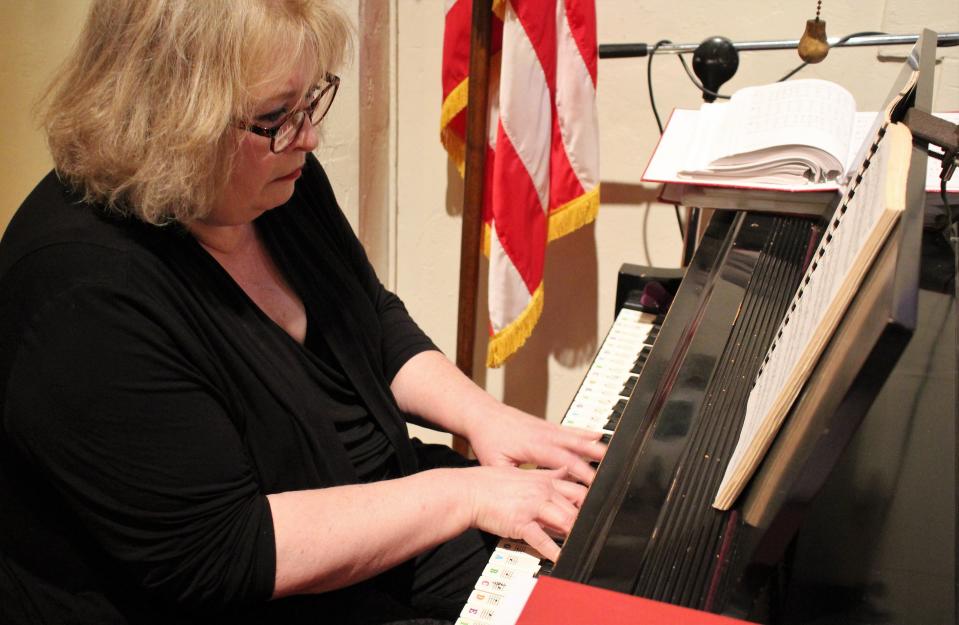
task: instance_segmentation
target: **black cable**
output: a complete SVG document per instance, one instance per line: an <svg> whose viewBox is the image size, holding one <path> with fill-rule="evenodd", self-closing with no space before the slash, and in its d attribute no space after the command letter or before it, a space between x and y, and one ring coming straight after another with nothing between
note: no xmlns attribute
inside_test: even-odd
<svg viewBox="0 0 959 625"><path fill-rule="evenodd" d="M940 183L940 194L946 214L948 226L948 236L953 240L955 240L956 234L955 232L956 226L952 213L951 207L948 199L947 186L947 181L945 178L941 178Z"/></svg>
<svg viewBox="0 0 959 625"><path fill-rule="evenodd" d="M651 68L654 55L661 45L673 43L669 40L659 40L649 51L647 63L647 81L649 97L651 106L657 125L657 126L661 136L664 129L656 106L653 91L653 86Z"/></svg>
<svg viewBox="0 0 959 625"><path fill-rule="evenodd" d="M662 135L664 130L655 102L651 69L652 61L657 50L661 45L672 43L670 40L660 40L649 51L647 63L647 82L649 97L651 108L655 118L660 135ZM685 231L678 206L674 204L674 211L681 238L685 239Z"/></svg>
<svg viewBox="0 0 959 625"><path fill-rule="evenodd" d="M718 99L730 99L730 96L720 94L704 87L698 80L688 66L681 52L677 55L687 75L691 81L702 93Z"/></svg>
<svg viewBox="0 0 959 625"><path fill-rule="evenodd" d="M927 147L926 151L928 156L941 161L940 186L940 196L942 200L947 219L946 228L946 236L953 240L959 233L955 230L956 225L952 213L947 191L947 184L953 173L955 173L956 161L959 156L955 151L946 151L940 152Z"/></svg>

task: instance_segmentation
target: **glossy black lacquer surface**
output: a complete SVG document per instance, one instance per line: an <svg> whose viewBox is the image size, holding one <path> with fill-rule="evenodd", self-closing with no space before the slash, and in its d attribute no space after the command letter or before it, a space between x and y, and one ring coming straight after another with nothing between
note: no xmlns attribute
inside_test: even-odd
<svg viewBox="0 0 959 625"><path fill-rule="evenodd" d="M723 556L723 543L730 514L716 511L709 506L738 433L750 382L802 274L804 260L816 237L812 222L804 219L747 214L717 214L707 231L671 307L579 519L553 572L557 577L694 607L707 605L715 589L711 570Z"/></svg>
<svg viewBox="0 0 959 625"><path fill-rule="evenodd" d="M922 247L903 244L902 226L895 231L838 330L844 340L831 342L823 359L840 368L818 367L789 417L812 425L775 442L771 451L782 471L760 470L760 477L775 484L765 496L757 496L755 480L731 512L719 512L709 505L739 430L750 381L795 287L817 231L813 223L799 219L741 214L718 216L711 225L670 309L578 520L552 573L560 578L765 623L805 624L856 623L952 623L955 605L956 341L950 253L935 233L925 233ZM917 310L896 320L902 273L920 269L925 285L944 285L941 290L918 289Z"/></svg>

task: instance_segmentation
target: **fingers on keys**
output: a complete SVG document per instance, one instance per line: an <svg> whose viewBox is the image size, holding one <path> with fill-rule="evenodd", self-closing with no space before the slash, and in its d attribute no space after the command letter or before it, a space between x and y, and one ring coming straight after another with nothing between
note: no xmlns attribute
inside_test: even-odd
<svg viewBox="0 0 959 625"><path fill-rule="evenodd" d="M554 562L558 559L560 551L559 547L553 539L547 534L543 528L534 523L529 523L524 529L520 537L531 547L537 551L544 557Z"/></svg>
<svg viewBox="0 0 959 625"><path fill-rule="evenodd" d="M577 508L581 507L587 493L587 489L583 484L577 483L562 479L554 480L554 488L569 502Z"/></svg>
<svg viewBox="0 0 959 625"><path fill-rule="evenodd" d="M547 466L563 466L567 467L571 476L577 480L587 485L591 484L596 472L591 463L596 463L602 460L606 452L607 447L605 443L599 441L600 433L574 429L570 428L570 432L564 431L557 440L549 457L543 457L541 464Z"/></svg>
<svg viewBox="0 0 959 625"><path fill-rule="evenodd" d="M582 484L591 485L596 474L596 470L580 457L575 456L571 456L568 461L568 470L571 477Z"/></svg>

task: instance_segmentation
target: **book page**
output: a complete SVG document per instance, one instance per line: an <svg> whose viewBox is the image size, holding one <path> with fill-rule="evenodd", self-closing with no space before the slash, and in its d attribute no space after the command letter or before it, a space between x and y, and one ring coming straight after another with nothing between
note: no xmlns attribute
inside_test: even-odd
<svg viewBox="0 0 959 625"><path fill-rule="evenodd" d="M831 336L876 253L904 207L904 203L892 204L886 194L891 168L898 175L905 176L905 169L890 166L892 160L908 163L911 146L911 136L905 127L897 124L890 127L864 172L862 180L855 189L850 189L825 232L761 367L749 396L742 430L713 505L724 510L731 505L757 467Z"/></svg>
<svg viewBox="0 0 959 625"><path fill-rule="evenodd" d="M856 112L854 118L848 151L849 155L845 165L844 181L848 181L849 177L856 173L855 169L865 160L866 152L876 140L877 133L886 121L878 112Z"/></svg>
<svg viewBox="0 0 959 625"><path fill-rule="evenodd" d="M649 160L642 176L643 182L694 184L731 189L764 189L772 191L813 192L836 191L840 187L835 181L822 184L811 184L803 177L796 182L789 183L763 181L752 178L697 176L679 175L686 158L698 154L703 143L715 141L709 137L720 125L700 121L702 110L674 109L667 122L664 133ZM711 112L721 111L725 104L714 104Z"/></svg>
<svg viewBox="0 0 959 625"><path fill-rule="evenodd" d="M710 139L708 144L690 146L684 170L694 172L704 170L709 165L737 164L751 160L741 156L772 148L780 148L780 154L788 155L791 146L808 146L824 152L830 157L823 164L823 168L832 178L842 173L847 160L855 110L855 100L849 92L837 84L817 79L791 81L741 89L734 94L728 104L721 109L722 120L710 120L721 128L713 133L700 132L699 136Z"/></svg>
<svg viewBox="0 0 959 625"><path fill-rule="evenodd" d="M893 110L914 88L918 79L918 72L913 64L913 69L908 76L898 87L898 94L894 97L889 97L883 110L874 113L859 113L860 118L854 126L853 136L850 143L846 171L847 177L853 174L855 168L867 158L867 152L877 139L880 129L884 129L890 121ZM912 64L907 62L907 66ZM915 48L912 53L916 52Z"/></svg>
<svg viewBox="0 0 959 625"><path fill-rule="evenodd" d="M684 146L685 154L683 168L690 170L705 170L716 157L717 150L721 148L727 140L727 123L729 108L729 103L704 103L695 117L695 129L689 137L689 142Z"/></svg>
<svg viewBox="0 0 959 625"><path fill-rule="evenodd" d="M678 180L677 172L681 167L690 145L694 140L700 111L684 109L674 109L666 123L665 128L643 174L642 180L652 182L666 182Z"/></svg>
<svg viewBox="0 0 959 625"><path fill-rule="evenodd" d="M679 174L688 159L696 167L705 166L707 157L702 146L721 142L715 136L720 125L715 122L716 117L722 119L729 104L714 104L698 110L675 109L667 122L665 131L652 155L642 176L643 182L672 183L722 189L752 189L793 192L812 192L835 191L856 172L852 163L846 165L846 173L841 180L815 184L802 179L798 182L775 182L750 176L734 177ZM870 112L854 113L847 153L858 158L853 163L860 163L873 143L878 129L886 124L884 113ZM938 194L940 161L929 158L926 190ZM959 123L959 112L938 112L934 115L954 123ZM954 175L946 188L952 193L959 192L959 175ZM734 206L718 205L709 207L726 208ZM708 119L701 116L707 110ZM743 200L748 202L749 196L743 196ZM933 203L938 203L939 199L933 198Z"/></svg>

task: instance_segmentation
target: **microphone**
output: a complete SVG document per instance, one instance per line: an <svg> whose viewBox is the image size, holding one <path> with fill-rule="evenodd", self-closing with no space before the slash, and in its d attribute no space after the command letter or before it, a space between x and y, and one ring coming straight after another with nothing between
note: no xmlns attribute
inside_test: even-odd
<svg viewBox="0 0 959 625"><path fill-rule="evenodd" d="M718 93L720 86L731 78L738 69L739 57L732 41L724 37L717 36L705 40L694 50L693 61L693 68L703 87L709 91L703 93L704 102L713 102L716 98L714 94Z"/></svg>

